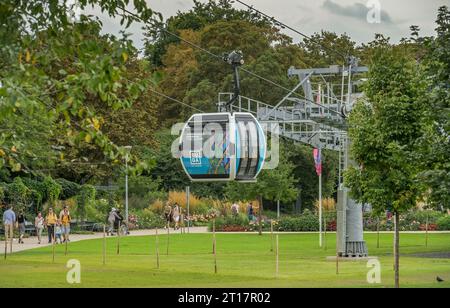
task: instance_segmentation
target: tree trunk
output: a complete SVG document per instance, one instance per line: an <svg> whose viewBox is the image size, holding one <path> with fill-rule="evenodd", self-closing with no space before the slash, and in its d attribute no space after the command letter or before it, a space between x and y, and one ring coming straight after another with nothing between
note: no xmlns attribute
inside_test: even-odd
<svg viewBox="0 0 450 308"><path fill-rule="evenodd" d="M395 266L394 264L395 270L395 288L399 288L400 287L399 274L399 263L400 259L399 252L399 212L395 213L395 231L394 252Z"/></svg>
<svg viewBox="0 0 450 308"><path fill-rule="evenodd" d="M263 203L263 199L261 195L259 198L259 209L258 214L259 226L259 235L262 235L262 219Z"/></svg>

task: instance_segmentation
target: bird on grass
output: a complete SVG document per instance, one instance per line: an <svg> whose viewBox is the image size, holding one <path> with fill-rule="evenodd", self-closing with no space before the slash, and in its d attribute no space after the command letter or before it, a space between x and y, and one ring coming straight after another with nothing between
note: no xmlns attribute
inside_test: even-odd
<svg viewBox="0 0 450 308"><path fill-rule="evenodd" d="M437 276L436 278L437 282L442 283L440 282L444 282L444 281L441 277Z"/></svg>

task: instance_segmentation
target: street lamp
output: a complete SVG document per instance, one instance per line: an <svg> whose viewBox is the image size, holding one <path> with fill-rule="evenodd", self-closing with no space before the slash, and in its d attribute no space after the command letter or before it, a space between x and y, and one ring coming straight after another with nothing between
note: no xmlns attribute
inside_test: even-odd
<svg viewBox="0 0 450 308"><path fill-rule="evenodd" d="M125 157L125 163L126 167L125 176L125 219L128 226L129 220L129 214L128 195L128 156L131 151L132 147L133 146L127 146L123 147L127 150Z"/></svg>

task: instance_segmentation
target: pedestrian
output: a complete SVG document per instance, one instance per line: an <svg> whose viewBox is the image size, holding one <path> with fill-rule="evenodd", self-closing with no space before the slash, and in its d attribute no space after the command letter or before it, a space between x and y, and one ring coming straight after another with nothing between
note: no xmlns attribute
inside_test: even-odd
<svg viewBox="0 0 450 308"><path fill-rule="evenodd" d="M116 211L115 222L114 221L115 229L116 227L118 234L121 230L120 229L120 227L124 219L122 215L121 216L121 211L117 209Z"/></svg>
<svg viewBox="0 0 450 308"><path fill-rule="evenodd" d="M35 219L35 225L34 223L36 230L36 234L38 238L38 244L41 244L42 238L42 234L44 227L45 221L43 217L41 212L40 211Z"/></svg>
<svg viewBox="0 0 450 308"><path fill-rule="evenodd" d="M164 209L164 214L166 222L166 224L165 228L170 228L170 224L172 219L172 207L171 207L169 202L168 201Z"/></svg>
<svg viewBox="0 0 450 308"><path fill-rule="evenodd" d="M23 209L22 211L21 209L17 218L17 223L19 230L19 244L24 244L24 243L23 239L25 234L26 228L26 222Z"/></svg>
<svg viewBox="0 0 450 308"><path fill-rule="evenodd" d="M174 223L175 223L174 230L178 230L179 229L179 225L181 213L181 209L177 202L174 206L173 208L172 215Z"/></svg>
<svg viewBox="0 0 450 308"><path fill-rule="evenodd" d="M231 207L231 211L233 216L238 216L239 212L239 205L237 203L233 203Z"/></svg>
<svg viewBox="0 0 450 308"><path fill-rule="evenodd" d="M14 211L13 212L13 207L12 205L4 212L3 217L3 223L5 231L5 240L10 239L12 239L14 235L14 225L16 222L16 215Z"/></svg>
<svg viewBox="0 0 450 308"><path fill-rule="evenodd" d="M254 219L254 211L253 204L251 203L249 203L247 209L247 213L249 221L253 221Z"/></svg>
<svg viewBox="0 0 450 308"><path fill-rule="evenodd" d="M59 219L61 223L61 227L63 236L64 243L66 242L70 242L69 236L70 234L70 228L71 218L69 210L67 206L64 206L63 210L61 211Z"/></svg>
<svg viewBox="0 0 450 308"><path fill-rule="evenodd" d="M109 224L108 235L113 236L114 234L114 230L116 219L119 218L117 214L117 210L114 208L112 208L109 214L108 219Z"/></svg>
<svg viewBox="0 0 450 308"><path fill-rule="evenodd" d="M56 244L62 244L62 236L63 232L62 230L61 221L58 220L55 226L55 240Z"/></svg>
<svg viewBox="0 0 450 308"><path fill-rule="evenodd" d="M49 208L48 214L47 215L45 219L45 225L47 226L48 238L49 244L50 244L55 240L54 236L55 230L55 226L57 222L58 219L56 215L53 210L53 208Z"/></svg>

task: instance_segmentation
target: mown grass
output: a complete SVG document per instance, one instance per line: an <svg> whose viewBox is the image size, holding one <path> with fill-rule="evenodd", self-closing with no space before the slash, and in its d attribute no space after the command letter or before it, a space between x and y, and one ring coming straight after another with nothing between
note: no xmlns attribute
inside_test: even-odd
<svg viewBox="0 0 450 308"><path fill-rule="evenodd" d="M117 238L107 238L107 261L105 266L102 265L102 240L89 240L70 244L68 257L64 255L64 245L56 247L56 261L52 264L52 248L48 247L21 252L8 256L7 260L0 259L0 287L189 287L212 287L216 288L243 287L393 287L392 234L381 234L381 247L376 249L376 234L366 234L366 239L371 255L379 257L382 270L382 283L377 285L368 284L366 278L368 270L366 262L340 262L340 274L336 275L335 262L326 261L326 257L334 254L335 235L330 233L327 237L328 250L318 248L318 234L280 234L280 260L279 275L275 278L275 256L271 249L271 236L252 234L217 234L217 252L218 274L214 274L214 260L212 252L212 234L175 234L170 236L169 255L166 255L166 236L160 236L160 269L156 269L155 236L121 238L121 255L116 254ZM425 236L421 234L401 234L401 287L450 287L450 259L418 258L414 254L432 252L450 252L450 234L430 234L428 248L425 247ZM78 259L81 263L81 285L69 285L66 281L67 268L66 264L69 259ZM440 284L436 280L437 275L446 281Z"/></svg>

